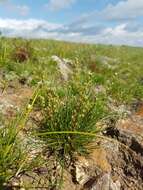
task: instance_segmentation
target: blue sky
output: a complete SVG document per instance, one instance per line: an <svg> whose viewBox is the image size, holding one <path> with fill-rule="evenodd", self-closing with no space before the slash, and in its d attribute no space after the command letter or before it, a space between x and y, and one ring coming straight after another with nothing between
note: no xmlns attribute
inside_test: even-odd
<svg viewBox="0 0 143 190"><path fill-rule="evenodd" d="M67 24L78 17L83 14L87 14L93 11L98 10L102 10L110 3L114 4L120 1L118 0L66 0L51 0L53 1L47 0L34 0L36 1L30 0L21 0L23 1L15 0L6 0L2 2L4 3L1 3L0 10L0 16L4 18L29 19L27 18L44 19L50 22L63 23L67 23ZM20 7L24 9L24 6L28 8L25 14L20 13ZM16 11L16 6L20 6L18 11L18 7ZM9 7L13 7L13 11L12 8L10 11ZM53 2L61 2L59 3L51 3ZM60 5L56 7L56 4L60 4ZM70 2L66 4L65 2Z"/></svg>
<svg viewBox="0 0 143 190"><path fill-rule="evenodd" d="M0 0L0 31L6 36L20 36L30 38L51 38L61 40L73 41L78 42L98 43L113 44L124 44L136 46L143 46L143 0L34 0Z"/></svg>

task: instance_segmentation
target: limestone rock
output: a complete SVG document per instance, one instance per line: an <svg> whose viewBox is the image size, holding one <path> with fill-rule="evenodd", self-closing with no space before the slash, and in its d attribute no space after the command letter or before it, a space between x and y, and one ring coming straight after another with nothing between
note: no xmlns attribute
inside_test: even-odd
<svg viewBox="0 0 143 190"><path fill-rule="evenodd" d="M104 174L97 182L97 184L96 182L94 186L93 184L93 187L89 190L120 190L120 182L119 181L113 182L113 181L110 174L108 173L106 174Z"/></svg>
<svg viewBox="0 0 143 190"><path fill-rule="evenodd" d="M69 65L72 65L72 61L68 59L62 59L55 55L51 57L53 61L55 61L57 63L58 67L63 79L66 81L68 81L70 73L71 75L72 73L71 66Z"/></svg>

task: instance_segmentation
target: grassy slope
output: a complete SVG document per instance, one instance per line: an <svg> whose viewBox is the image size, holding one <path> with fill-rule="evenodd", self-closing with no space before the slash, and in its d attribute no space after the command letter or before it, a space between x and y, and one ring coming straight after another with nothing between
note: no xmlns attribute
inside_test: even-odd
<svg viewBox="0 0 143 190"><path fill-rule="evenodd" d="M46 83L52 83L56 88L59 84L59 74L57 68L56 63L51 60L51 55L56 55L62 58L68 58L72 60L74 64L80 71L71 83L77 83L77 87L80 92L78 96L82 98L81 104L84 107L88 101L85 96L80 96L80 94L85 95L86 84L88 87L89 78L92 85L93 86L104 89L102 93L103 97L102 101L97 100L98 103L95 115L98 119L102 118L103 112L99 113L100 107L102 108L102 102L106 105L105 97L113 100L117 106L124 104L130 105L135 101L139 100L139 101L143 100L143 48L139 48L123 46L119 47L120 46L91 45L52 41L48 40L32 40L28 41L20 39L10 39L0 38L0 87L5 88L12 82L17 80L22 81L31 87L36 85L39 81L43 80ZM56 112L53 119L47 117L45 125L49 127L46 132L50 133L49 123L60 121L58 128L54 128L55 131L62 131L64 126L64 130L72 131L71 126L71 120L73 112L72 107L76 107L79 100L77 95L75 103L68 101L65 107L58 108L58 116ZM15 174L19 168L14 168L15 172L8 174L3 171L5 161L4 157L5 153L13 155L13 150L15 151L15 144L16 132L11 138L15 140L9 142L5 145L5 138L1 137L1 144L4 144L5 149L1 146L4 153L1 153L0 162L0 173L5 173L9 178ZM80 112L76 112L77 119L77 123L81 127L83 123L83 129L76 128L77 132L83 131L92 133L96 129L88 129L90 121L87 118L87 124L81 117L83 114L81 108ZM29 53L29 58L27 61L20 63L15 60L15 54L18 47L26 47ZM70 139L67 145L73 145L76 152L79 147L82 147L83 142L85 138L78 138L77 144L75 139L75 145L71 140L73 136L69 134L63 134L63 139ZM7 180L7 177L0 176L0 185ZM70 116L68 121L65 126L64 120L67 115L67 109ZM61 134L56 134L57 142L60 149L61 149L61 145L57 140L61 138ZM69 154L71 151L71 146L67 146L66 150ZM13 158L14 162L8 164L13 166L15 163L16 157ZM49 97L44 97L47 102L49 101ZM57 151L57 144L56 147L51 147ZM46 137L46 138L48 142L52 140ZM72 100L71 97L76 98L72 95L69 100ZM95 119L91 113L91 118ZM67 92L59 92L63 94ZM61 129L59 129L60 123L61 125ZM83 98L84 97L86 101L84 101ZM20 124L15 125L16 127ZM11 147L14 147L12 150Z"/></svg>
<svg viewBox="0 0 143 190"><path fill-rule="evenodd" d="M141 48L122 46L115 46L93 45L78 44L45 40L33 40L29 41L30 52L32 56L31 57L27 64L20 64L12 60L11 56L15 50L15 46L23 46L23 44L26 44L26 41L17 39L1 39L0 44L1 51L0 58L0 67L4 69L7 75L7 78L30 78L30 86L35 84L42 79L48 81L55 80L57 76L56 69L56 64L51 61L50 58L52 55L56 55L62 58L68 58L80 63L80 68L87 68L87 72L89 70L95 71L93 73L93 81L96 84L100 84L105 87L107 92L107 96L110 96L117 100L120 103L130 103L136 99L142 99L143 97L142 83L143 77L143 49ZM110 69L101 63L102 61L97 58L105 56L118 60L116 61L109 61L109 64L113 66L114 69Z"/></svg>

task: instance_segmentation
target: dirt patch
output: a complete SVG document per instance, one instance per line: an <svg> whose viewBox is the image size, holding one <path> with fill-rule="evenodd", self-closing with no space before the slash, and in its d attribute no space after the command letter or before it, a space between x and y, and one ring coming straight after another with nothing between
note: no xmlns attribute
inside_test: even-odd
<svg viewBox="0 0 143 190"><path fill-rule="evenodd" d="M31 96L32 98L33 90L27 87L23 87L15 88L8 87L4 93L2 91L0 94L0 110L3 115L7 117L11 117L15 115L18 110L19 112L20 108L22 108L25 104L26 106L26 104L30 98Z"/></svg>
<svg viewBox="0 0 143 190"><path fill-rule="evenodd" d="M143 105L139 107L137 113L136 114L142 117L143 117Z"/></svg>

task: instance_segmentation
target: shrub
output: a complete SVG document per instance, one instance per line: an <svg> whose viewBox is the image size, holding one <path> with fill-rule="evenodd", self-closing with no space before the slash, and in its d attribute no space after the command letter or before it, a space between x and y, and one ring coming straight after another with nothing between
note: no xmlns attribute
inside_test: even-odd
<svg viewBox="0 0 143 190"><path fill-rule="evenodd" d="M21 63L29 60L33 55L33 50L30 44L31 43L26 42L18 45L15 45L15 47L12 53L12 59L17 62Z"/></svg>

